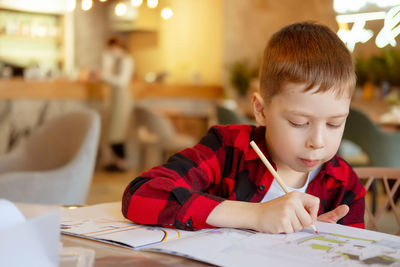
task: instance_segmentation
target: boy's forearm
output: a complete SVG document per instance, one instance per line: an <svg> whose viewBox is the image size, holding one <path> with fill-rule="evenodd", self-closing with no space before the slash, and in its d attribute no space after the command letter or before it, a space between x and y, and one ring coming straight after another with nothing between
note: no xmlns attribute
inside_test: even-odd
<svg viewBox="0 0 400 267"><path fill-rule="evenodd" d="M244 228L242 229L254 229L257 215L256 208L258 203L254 203L239 201L225 200L215 208L210 214L207 219L207 224L217 227Z"/></svg>
<svg viewBox="0 0 400 267"><path fill-rule="evenodd" d="M206 220L207 224L217 227L227 227L249 229L269 233L290 233L299 231L311 225L316 218L319 206L319 199L311 195L294 191L272 200L262 203L256 203L237 201L232 201L226 200L214 208Z"/></svg>

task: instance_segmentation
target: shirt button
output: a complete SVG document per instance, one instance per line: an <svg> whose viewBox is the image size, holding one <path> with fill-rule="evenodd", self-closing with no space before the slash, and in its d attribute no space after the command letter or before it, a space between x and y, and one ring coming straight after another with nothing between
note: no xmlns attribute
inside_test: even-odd
<svg viewBox="0 0 400 267"><path fill-rule="evenodd" d="M264 191L265 189L265 185L262 184L258 186L258 188L260 191Z"/></svg>
<svg viewBox="0 0 400 267"><path fill-rule="evenodd" d="M185 222L185 226L189 228L191 228L193 223L191 219L189 219Z"/></svg>

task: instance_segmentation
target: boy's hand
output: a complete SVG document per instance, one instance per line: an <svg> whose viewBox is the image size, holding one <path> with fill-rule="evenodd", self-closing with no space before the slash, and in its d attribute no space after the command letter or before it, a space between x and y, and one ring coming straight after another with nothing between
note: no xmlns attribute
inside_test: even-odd
<svg viewBox="0 0 400 267"><path fill-rule="evenodd" d="M333 210L320 215L317 219L319 221L331 223L337 223L337 221L344 217L349 211L349 207L346 205L344 204L339 206Z"/></svg>
<svg viewBox="0 0 400 267"><path fill-rule="evenodd" d="M307 194L294 191L280 197L264 203L260 203L258 209L259 209L254 230L270 233L291 233L299 231L310 226L316 220L319 207L319 198Z"/></svg>
<svg viewBox="0 0 400 267"><path fill-rule="evenodd" d="M250 229L261 232L272 233L291 233L296 232L308 227L316 221L319 207L319 198L308 194L293 191L289 193L265 203L253 203L241 201L226 200L219 204L210 214L207 219L207 223L216 227L226 227Z"/></svg>

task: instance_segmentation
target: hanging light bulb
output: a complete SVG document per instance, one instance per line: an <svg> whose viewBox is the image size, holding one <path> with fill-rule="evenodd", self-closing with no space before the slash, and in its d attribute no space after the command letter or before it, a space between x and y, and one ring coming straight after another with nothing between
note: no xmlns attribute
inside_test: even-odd
<svg viewBox="0 0 400 267"><path fill-rule="evenodd" d="M93 5L93 1L91 0L82 0L81 5L82 10L87 11L92 8Z"/></svg>
<svg viewBox="0 0 400 267"><path fill-rule="evenodd" d="M125 3L123 2L119 2L115 7L115 14L118 16L123 16L127 11L127 7Z"/></svg>
<svg viewBox="0 0 400 267"><path fill-rule="evenodd" d="M164 9L163 8L161 12L161 16L163 19L167 19L166 20L171 18L173 16L173 12L171 8L165 8Z"/></svg>
<svg viewBox="0 0 400 267"><path fill-rule="evenodd" d="M106 2L108 0L98 0L101 2Z"/></svg>
<svg viewBox="0 0 400 267"><path fill-rule="evenodd" d="M147 0L147 6L150 8L156 8L158 4L158 0Z"/></svg>
<svg viewBox="0 0 400 267"><path fill-rule="evenodd" d="M76 6L76 1L74 0L69 0L66 2L67 6L67 11L70 12L74 10L75 10Z"/></svg>
<svg viewBox="0 0 400 267"><path fill-rule="evenodd" d="M131 5L137 7L139 7L143 2L143 0L131 0Z"/></svg>

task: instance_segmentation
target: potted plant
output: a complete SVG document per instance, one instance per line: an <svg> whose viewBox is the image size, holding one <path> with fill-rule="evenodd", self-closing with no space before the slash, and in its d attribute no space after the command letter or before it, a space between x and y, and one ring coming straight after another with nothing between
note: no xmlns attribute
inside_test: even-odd
<svg viewBox="0 0 400 267"><path fill-rule="evenodd" d="M258 68L253 68L249 67L247 63L241 61L233 64L230 71L231 73L230 81L232 85L240 97L242 97L246 96L251 86L251 81L258 76Z"/></svg>
<svg viewBox="0 0 400 267"><path fill-rule="evenodd" d="M392 95L394 90L397 96L397 91L400 86L400 51L393 48L382 50L381 54L372 56L368 58L364 58L360 57L355 60L355 69L357 77L357 86L363 88L363 95L364 99L370 99L373 93L373 89L377 87L381 88L381 95L386 98L389 94Z"/></svg>

